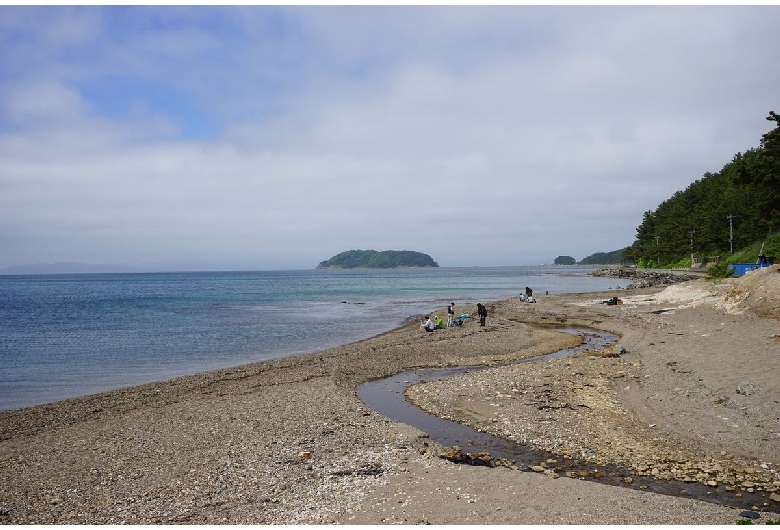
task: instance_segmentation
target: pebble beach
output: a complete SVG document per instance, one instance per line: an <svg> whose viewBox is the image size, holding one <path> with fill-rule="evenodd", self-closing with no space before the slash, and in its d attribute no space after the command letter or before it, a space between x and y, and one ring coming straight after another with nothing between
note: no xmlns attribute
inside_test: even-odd
<svg viewBox="0 0 780 530"><path fill-rule="evenodd" d="M735 496L751 494L758 500L750 508L757 524L780 517L780 266L773 266L738 278L715 282L699 279L673 285L594 293L538 296L534 305L513 300L489 302L486 327L472 319L462 326L425 333L416 322L371 339L318 352L175 379L23 409L0 412L0 522L8 524L634 524L735 524L745 509L600 483L556 471L555 459L532 466L467 466L441 457L453 448L440 447L424 432L376 413L359 400L356 391L362 383L419 367L476 365L496 367L406 389L407 399L435 415L594 466L618 465L632 476L697 483ZM554 331L561 325L607 330L620 338L613 347L562 359L498 367L499 363L538 356L567 347L579 338ZM456 306L457 313L476 313L476 307ZM621 305L603 303L618 295Z"/></svg>

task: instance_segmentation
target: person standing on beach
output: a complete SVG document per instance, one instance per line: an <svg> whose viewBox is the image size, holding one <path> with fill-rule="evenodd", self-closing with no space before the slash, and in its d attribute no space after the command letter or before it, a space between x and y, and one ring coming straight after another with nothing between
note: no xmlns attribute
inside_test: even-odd
<svg viewBox="0 0 780 530"><path fill-rule="evenodd" d="M483 304L479 303L477 305L478 314L480 319L480 326L484 327L485 325L487 314L487 310L486 308Z"/></svg>
<svg viewBox="0 0 780 530"><path fill-rule="evenodd" d="M447 309L448 316L448 320L447 325L449 328L451 326L454 319L454 315L455 315L454 311L455 303L451 302Z"/></svg>

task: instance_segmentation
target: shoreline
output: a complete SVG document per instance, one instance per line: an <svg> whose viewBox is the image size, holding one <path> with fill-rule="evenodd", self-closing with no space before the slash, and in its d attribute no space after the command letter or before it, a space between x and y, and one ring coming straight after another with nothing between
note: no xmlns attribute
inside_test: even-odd
<svg viewBox="0 0 780 530"><path fill-rule="evenodd" d="M32 279L10 282L11 312L7 353L14 360L4 374L0 410L12 410L189 375L300 354L309 353L358 341L401 326L446 301L440 296L451 289L464 297L461 304L476 303L481 299L496 300L512 296L516 292L505 288L514 276L534 278L567 289L606 289L608 284L626 285L627 281L586 277L583 270L575 278L556 273L545 279L543 270L535 266L524 272L516 267L507 269L485 268L482 272L447 270L427 278L428 271L390 274L390 285L399 277L398 290L385 286L377 291L372 287L378 280L371 274L359 276L358 285L349 286L351 275L312 275L313 271L295 271L240 273L234 278L218 273L183 274L182 291L175 295L174 305L194 303L198 310L185 310L182 317L167 303L150 302L140 314L133 309L137 296L154 286L139 275L128 275L127 292L112 299L110 311L93 312L94 304L78 310L79 319L67 320L68 340L65 344L53 322L65 325L51 310L68 300L67 292L84 288L86 292L111 292L119 283L75 275L67 281L54 281L58 288L41 300L45 315L39 327L18 308L24 307L24 292L41 293L47 283ZM270 306L257 299L257 305L227 292L219 299L230 305L199 304L195 286L203 282L219 284L227 278L256 297L254 282L267 282L278 276L292 283L292 300L300 300L298 324L300 330L277 321L289 305L271 288ZM315 281L315 292L305 294L307 281ZM335 294L321 300L320 287ZM460 286L464 277L469 283L463 290Z"/></svg>
<svg viewBox="0 0 780 530"><path fill-rule="evenodd" d="M742 510L706 503L542 474L461 466L439 459L439 448L418 430L380 416L363 405L354 392L360 383L417 367L489 363L550 353L570 339L543 328L565 323L616 331L629 354L609 361L639 362L641 387L623 391L626 376L606 379L603 392L636 420L656 428L632 434L650 439L675 440L686 432L697 451L702 444L749 454L774 455L780 440L761 437L780 430L774 399L779 395L770 375L780 358L780 344L768 338L778 321L712 308L660 300L664 288L541 296L536 304L519 304L516 299L488 303L488 324L481 330L477 321L425 335L415 322L354 344L24 409L0 412L0 523L123 523L280 524L425 522L517 523L734 524ZM698 352L688 344L688 357L678 355L676 347L706 334L742 344L748 366L718 368L714 361L701 366L694 361L712 349ZM615 294L637 298L634 304L609 307L598 302ZM733 381L752 378L756 389L752 395L734 394ZM723 430L723 410L737 410L741 428ZM565 362L547 364L555 377L574 370ZM718 360L735 362L727 351L718 353ZM720 299L728 294L729 282L721 284ZM458 306L457 311L473 313L474 307ZM664 395L664 406L650 398ZM709 398L729 397L717 404ZM775 472L777 459L767 466ZM527 414L517 408L517 419ZM506 376L491 384L506 383ZM570 387L564 394L577 396Z"/></svg>

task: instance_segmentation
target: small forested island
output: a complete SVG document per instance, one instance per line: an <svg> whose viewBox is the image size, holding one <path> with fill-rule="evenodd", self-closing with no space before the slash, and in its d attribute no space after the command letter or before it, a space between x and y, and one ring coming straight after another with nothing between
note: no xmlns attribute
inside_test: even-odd
<svg viewBox="0 0 780 530"><path fill-rule="evenodd" d="M412 251L400 251L350 250L338 254L329 259L318 264L316 269L341 269L364 268L386 268L409 267L435 267L439 266L428 254Z"/></svg>
<svg viewBox="0 0 780 530"><path fill-rule="evenodd" d="M559 256L555 258L554 263L556 265L572 265L576 264L576 260L573 257L569 256Z"/></svg>

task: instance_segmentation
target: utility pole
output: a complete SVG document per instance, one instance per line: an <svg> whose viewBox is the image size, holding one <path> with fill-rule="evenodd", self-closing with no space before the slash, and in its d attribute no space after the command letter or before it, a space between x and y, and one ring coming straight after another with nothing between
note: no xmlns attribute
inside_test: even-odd
<svg viewBox="0 0 780 530"><path fill-rule="evenodd" d="M693 235L695 234L695 230L690 230L688 233L690 237L691 241L691 267L693 267L694 263L693 243Z"/></svg>
<svg viewBox="0 0 780 530"><path fill-rule="evenodd" d="M657 245L657 267L660 267L660 253L659 244L660 236L655 236L656 241Z"/></svg>
<svg viewBox="0 0 780 530"><path fill-rule="evenodd" d="M733 225L732 221L735 216L731 214L730 213L727 217L730 227L730 251L732 255L733 253Z"/></svg>

